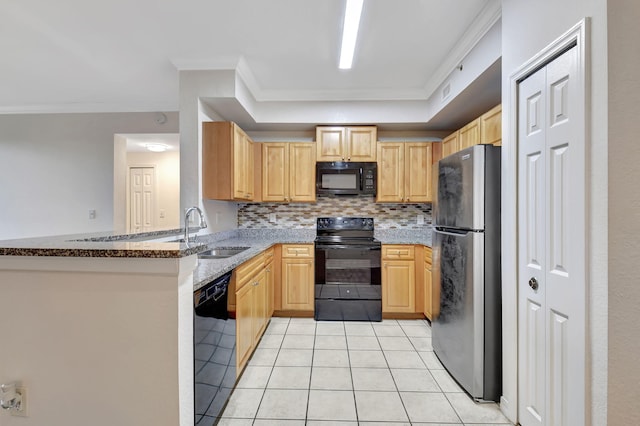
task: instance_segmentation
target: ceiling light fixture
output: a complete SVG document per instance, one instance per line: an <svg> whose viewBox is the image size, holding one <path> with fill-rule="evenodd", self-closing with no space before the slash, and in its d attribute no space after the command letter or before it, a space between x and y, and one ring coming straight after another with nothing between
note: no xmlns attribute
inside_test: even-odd
<svg viewBox="0 0 640 426"><path fill-rule="evenodd" d="M145 148L150 151L155 152L163 152L168 150L169 146L165 144L157 143L147 143L149 144L145 144Z"/></svg>
<svg viewBox="0 0 640 426"><path fill-rule="evenodd" d="M363 4L363 0L346 0L345 16L344 20L343 29L341 50L339 66L340 69L351 69L357 36Z"/></svg>

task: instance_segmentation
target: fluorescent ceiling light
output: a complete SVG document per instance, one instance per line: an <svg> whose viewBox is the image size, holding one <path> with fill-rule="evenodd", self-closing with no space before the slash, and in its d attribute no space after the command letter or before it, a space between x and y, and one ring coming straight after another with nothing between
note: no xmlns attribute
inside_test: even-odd
<svg viewBox="0 0 640 426"><path fill-rule="evenodd" d="M359 25L363 4L363 0L346 0L345 19L344 18L341 51L339 66L340 69L351 69Z"/></svg>
<svg viewBox="0 0 640 426"><path fill-rule="evenodd" d="M149 144L145 144L146 149L153 152L163 152L167 150L168 150L169 146L165 144L157 143L147 143Z"/></svg>

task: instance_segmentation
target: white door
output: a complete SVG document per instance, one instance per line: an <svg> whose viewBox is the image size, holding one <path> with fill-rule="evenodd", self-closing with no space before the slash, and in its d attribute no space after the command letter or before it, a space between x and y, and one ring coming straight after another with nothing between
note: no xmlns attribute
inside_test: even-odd
<svg viewBox="0 0 640 426"><path fill-rule="evenodd" d="M154 220L154 211L153 204L155 195L154 168L150 167L134 167L130 169L130 187L129 214L130 232L144 232L153 230L155 225Z"/></svg>
<svg viewBox="0 0 640 426"><path fill-rule="evenodd" d="M584 124L584 91L578 71L578 49L573 47L519 84L518 95L518 249L518 352L519 420L522 425L585 425L586 278L585 195L586 186Z"/></svg>

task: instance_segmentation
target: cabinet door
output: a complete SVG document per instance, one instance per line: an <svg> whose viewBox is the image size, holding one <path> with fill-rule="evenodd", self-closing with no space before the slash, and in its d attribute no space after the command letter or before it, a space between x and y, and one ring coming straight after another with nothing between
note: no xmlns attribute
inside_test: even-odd
<svg viewBox="0 0 640 426"><path fill-rule="evenodd" d="M501 103L487 112L480 117L481 121L481 126L480 144L490 144L498 146L501 146L501 123L502 114Z"/></svg>
<svg viewBox="0 0 640 426"><path fill-rule="evenodd" d="M266 318L265 322L268 322L269 318L273 315L274 309L274 274L273 261L267 261L267 264L265 266L265 275L266 297Z"/></svg>
<svg viewBox="0 0 640 426"><path fill-rule="evenodd" d="M424 313L426 317L430 320L432 320L432 276L431 265L425 262L424 265Z"/></svg>
<svg viewBox="0 0 640 426"><path fill-rule="evenodd" d="M431 171L432 163L432 148L431 143L405 143L405 159L404 163L405 183L405 202L426 202L432 200L432 175Z"/></svg>
<svg viewBox="0 0 640 426"><path fill-rule="evenodd" d="M404 193L404 143L399 143L386 142L377 144L378 156L378 176L376 202L386 202L397 203L403 201Z"/></svg>
<svg viewBox="0 0 640 426"><path fill-rule="evenodd" d="M316 190L315 159L316 149L313 143L289 143L289 182L288 184L289 192L288 196L290 201L301 202L316 202Z"/></svg>
<svg viewBox="0 0 640 426"><path fill-rule="evenodd" d="M480 143L480 118L477 119L469 123L459 130L459 140L460 150L462 150Z"/></svg>
<svg viewBox="0 0 640 426"><path fill-rule="evenodd" d="M415 313L415 262L412 260L393 261L383 261L382 276L382 307L383 313Z"/></svg>
<svg viewBox="0 0 640 426"><path fill-rule="evenodd" d="M283 258L282 265L282 310L292 310L313 311L314 307L314 279L313 260L309 259Z"/></svg>
<svg viewBox="0 0 640 426"><path fill-rule="evenodd" d="M316 128L316 137L317 161L346 161L345 151L346 149L345 140L346 132L344 127L328 127L320 126Z"/></svg>
<svg viewBox="0 0 640 426"><path fill-rule="evenodd" d="M346 127L346 144L347 148L346 151L347 161L360 162L369 162L376 161L377 128L374 126L362 126L358 127Z"/></svg>
<svg viewBox="0 0 640 426"><path fill-rule="evenodd" d="M246 362L251 355L254 342L254 337L253 324L254 320L253 287L249 282L236 292L236 353L237 375L239 376Z"/></svg>
<svg viewBox="0 0 640 426"><path fill-rule="evenodd" d="M246 200L251 200L253 196L253 189L254 179L253 172L254 168L253 159L253 143L244 132L238 126L234 124L233 159L233 178L234 198Z"/></svg>
<svg viewBox="0 0 640 426"><path fill-rule="evenodd" d="M263 186L262 201L286 201L287 195L289 191L289 170L288 166L289 162L289 151L287 143L262 143L263 159L263 165L262 169L263 177L262 182Z"/></svg>
<svg viewBox="0 0 640 426"><path fill-rule="evenodd" d="M257 345L266 325L268 319L267 314L267 288L265 271L263 270L257 275L256 275L252 281L253 291L253 295L252 297L254 306L253 337L253 341L254 345Z"/></svg>
<svg viewBox="0 0 640 426"><path fill-rule="evenodd" d="M442 144L442 156L443 158L447 156L460 150L459 145L459 132L455 132L443 139Z"/></svg>

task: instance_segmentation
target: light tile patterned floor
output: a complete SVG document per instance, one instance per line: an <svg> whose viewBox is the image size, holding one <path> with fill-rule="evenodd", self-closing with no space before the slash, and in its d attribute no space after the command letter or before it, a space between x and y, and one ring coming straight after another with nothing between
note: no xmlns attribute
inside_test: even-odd
<svg viewBox="0 0 640 426"><path fill-rule="evenodd" d="M316 426L367 425L389 426L394 425L510 425L495 403L476 404L449 375L434 354L431 345L431 329L427 321L419 320L385 320L379 323L353 322L319 322L306 318L272 318L270 324L238 383L224 412L220 425L312 425Z"/></svg>

